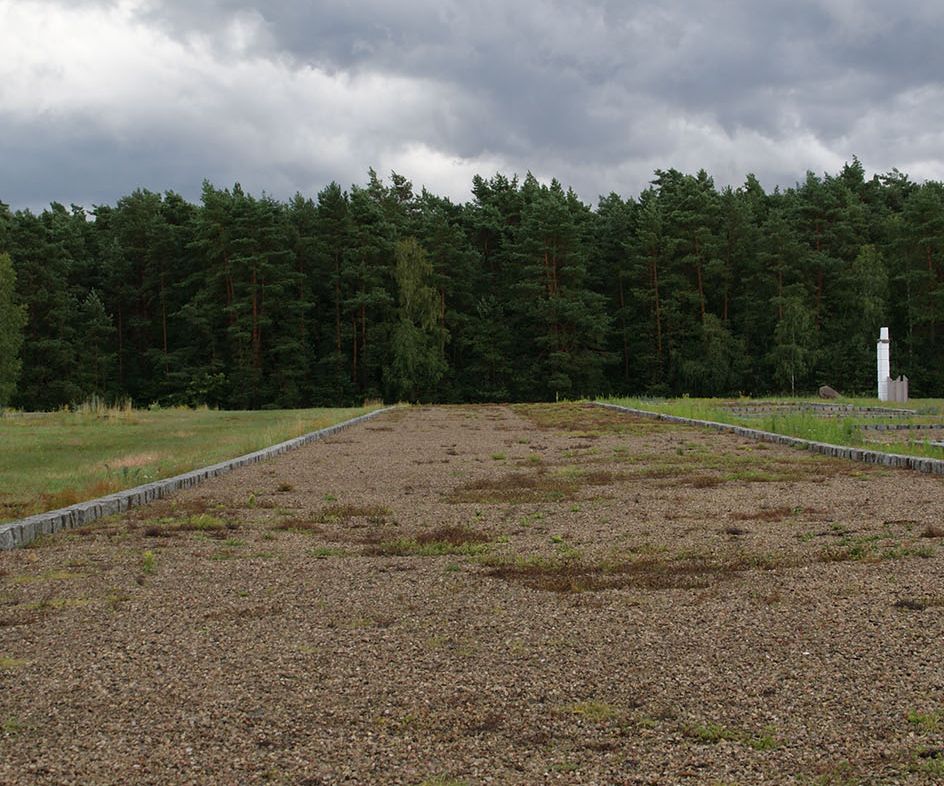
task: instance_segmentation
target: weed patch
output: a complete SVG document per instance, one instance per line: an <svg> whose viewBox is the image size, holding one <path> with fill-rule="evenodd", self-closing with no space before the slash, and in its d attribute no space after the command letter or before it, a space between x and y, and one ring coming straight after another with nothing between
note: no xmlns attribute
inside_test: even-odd
<svg viewBox="0 0 944 786"><path fill-rule="evenodd" d="M567 432L576 432L581 438L590 439L605 434L630 435L642 435L665 429L664 424L648 419L634 417L586 404L532 404L514 406L515 411L528 419L540 429Z"/></svg>
<svg viewBox="0 0 944 786"><path fill-rule="evenodd" d="M365 554L372 556L429 556L462 555L470 556L484 553L488 548L488 538L477 531L461 527L442 527L419 534L414 538L405 538L383 542L367 547Z"/></svg>
<svg viewBox="0 0 944 786"><path fill-rule="evenodd" d="M306 519L284 519L271 527L272 530L309 534L318 534L323 532L323 529L318 522L313 521Z"/></svg>
<svg viewBox="0 0 944 786"><path fill-rule="evenodd" d="M923 748L918 751L914 760L908 768L912 772L935 776L944 776L944 748L933 747L931 748Z"/></svg>
<svg viewBox="0 0 944 786"><path fill-rule="evenodd" d="M539 471L534 473L510 473L497 478L487 478L469 482L455 489L446 496L447 501L453 503L510 504L519 504L560 501L574 498L582 483L576 479Z"/></svg>
<svg viewBox="0 0 944 786"><path fill-rule="evenodd" d="M917 711L909 711L906 716L909 723L919 732L932 734L944 729L944 709L937 709L925 712Z"/></svg>
<svg viewBox="0 0 944 786"><path fill-rule="evenodd" d="M80 579L86 577L87 574L63 570L52 570L37 575L31 574L22 574L17 576L13 576L11 580L13 584L30 584L47 581L64 581Z"/></svg>
<svg viewBox="0 0 944 786"><path fill-rule="evenodd" d="M188 532L197 532L220 538L226 537L226 532L238 529L236 524L207 513L200 513L181 517L170 517L154 520L144 528L144 535L150 538L173 537Z"/></svg>
<svg viewBox="0 0 944 786"><path fill-rule="evenodd" d="M878 534L855 538L844 537L839 543L824 547L819 556L819 560L823 562L834 562L857 561L876 562L913 557L928 558L934 555L933 549L927 546L909 546L889 540L883 536Z"/></svg>
<svg viewBox="0 0 944 786"><path fill-rule="evenodd" d="M323 508L320 512L318 519L322 524L330 524L347 523L354 519L364 518L370 523L381 524L391 515L391 510L385 506L375 505L333 504Z"/></svg>
<svg viewBox="0 0 944 786"><path fill-rule="evenodd" d="M933 596L935 597L917 598L903 598L896 601L893 605L896 608L917 611L922 611L928 608L937 607L944 607L944 596Z"/></svg>
<svg viewBox="0 0 944 786"><path fill-rule="evenodd" d="M686 589L704 589L714 583L731 579L737 574L756 566L748 556L742 555L730 561L716 561L701 557L661 558L653 556L644 556L636 559L589 561L570 551L550 557L522 557L512 560L494 560L489 566L488 575L535 589L560 593L575 593L627 588L657 590Z"/></svg>
<svg viewBox="0 0 944 786"><path fill-rule="evenodd" d="M18 734L26 728L27 726L14 717L9 718L5 718L0 725L0 730L3 734L12 736Z"/></svg>
<svg viewBox="0 0 944 786"><path fill-rule="evenodd" d="M698 724L686 726L681 729L685 735L703 744L715 744L725 741L741 743L755 750L762 751L771 750L779 746L779 740L775 737L772 729L765 729L763 733L759 734L739 729L730 728L723 725L710 722L704 725Z"/></svg>
<svg viewBox="0 0 944 786"><path fill-rule="evenodd" d="M565 706L561 708L564 712L575 715L589 721L596 723L603 723L620 717L619 711L609 703L594 700L590 700Z"/></svg>

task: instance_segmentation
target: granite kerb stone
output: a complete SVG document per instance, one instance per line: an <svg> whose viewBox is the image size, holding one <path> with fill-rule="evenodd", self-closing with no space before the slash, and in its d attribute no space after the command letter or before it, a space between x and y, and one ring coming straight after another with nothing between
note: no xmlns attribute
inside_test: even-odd
<svg viewBox="0 0 944 786"><path fill-rule="evenodd" d="M889 431L910 430L944 430L944 424L936 424L932 423L930 424L857 424L855 427L860 430Z"/></svg>
<svg viewBox="0 0 944 786"><path fill-rule="evenodd" d="M944 475L944 460L928 458L829 444L736 425L672 415L603 402L592 402L597 406L647 418L682 424L698 426L736 434L742 437L804 449L832 457L843 458L863 463L868 463L897 468L905 468L929 474Z"/></svg>
<svg viewBox="0 0 944 786"><path fill-rule="evenodd" d="M239 468L282 454L311 442L323 439L345 429L390 411L393 407L385 407L340 423L302 435L266 448L205 467L189 471L173 477L145 484L61 509L42 513L0 525L0 551L26 546L41 535L49 535L62 530L81 527L98 519L117 514L167 496L177 491L194 487L209 479Z"/></svg>

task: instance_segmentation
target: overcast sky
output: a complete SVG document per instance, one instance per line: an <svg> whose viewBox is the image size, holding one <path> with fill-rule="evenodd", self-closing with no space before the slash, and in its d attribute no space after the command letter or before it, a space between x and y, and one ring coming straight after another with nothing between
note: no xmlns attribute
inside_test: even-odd
<svg viewBox="0 0 944 786"><path fill-rule="evenodd" d="M835 172L856 154L870 174L898 168L916 179L944 179L944 15L939 0L449 0L67 0L0 0L0 199L15 208L40 208L52 201L89 205L111 202L139 187L197 198L204 177L223 187L238 181L254 193L315 195L328 182L363 183L371 165L383 176L394 170L431 190L464 203L474 174L531 172L543 179L555 176L591 203L610 191L636 196L656 168L707 169L719 185L738 185L752 171L767 189L795 184L808 171Z"/></svg>

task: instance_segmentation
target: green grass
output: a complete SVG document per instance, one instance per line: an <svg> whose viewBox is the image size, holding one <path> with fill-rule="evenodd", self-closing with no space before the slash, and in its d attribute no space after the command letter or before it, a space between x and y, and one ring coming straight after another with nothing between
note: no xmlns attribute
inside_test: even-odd
<svg viewBox="0 0 944 786"><path fill-rule="evenodd" d="M607 703L594 700L589 700L563 707L562 710L567 713L572 714L594 723L601 723L620 717L619 711L611 705Z"/></svg>
<svg viewBox="0 0 944 786"><path fill-rule="evenodd" d="M702 725L698 724L685 727L682 733L702 744L716 744L723 741L738 742L758 751L766 751L776 749L781 743L776 737L772 728L768 727L761 733L756 733L739 729L735 729L711 722Z"/></svg>
<svg viewBox="0 0 944 786"><path fill-rule="evenodd" d="M371 408L258 411L221 411L179 408L151 410L88 408L73 412L5 414L0 419L0 522L62 507L238 456L363 414Z"/></svg>
<svg viewBox="0 0 944 786"><path fill-rule="evenodd" d="M842 398L831 401L817 398L721 399L683 397L679 399L660 399L616 398L606 399L608 403L683 417L743 426L814 441L886 452L906 454L932 458L944 459L944 448L904 442L884 445L867 442L857 426L861 424L940 422L944 416L944 399L915 399L903 405L890 402L880 402L876 399ZM808 403L850 405L861 407L876 407L905 408L915 410L918 414L910 416L869 417L853 412L846 416L828 416L814 412L790 411L747 415L732 411L731 406L791 404L800 405Z"/></svg>
<svg viewBox="0 0 944 786"><path fill-rule="evenodd" d="M930 733L936 733L944 727L944 710L937 709L927 712L913 711L907 712L907 721L914 727L921 732Z"/></svg>
<svg viewBox="0 0 944 786"><path fill-rule="evenodd" d="M406 538L390 541L384 541L368 550L369 554L379 556L408 556L435 557L453 555L475 556L487 552L489 544L474 542L454 543L439 540L421 541L411 538Z"/></svg>
<svg viewBox="0 0 944 786"><path fill-rule="evenodd" d="M0 732L9 735L15 735L24 730L27 726L14 717L6 718L0 724Z"/></svg>

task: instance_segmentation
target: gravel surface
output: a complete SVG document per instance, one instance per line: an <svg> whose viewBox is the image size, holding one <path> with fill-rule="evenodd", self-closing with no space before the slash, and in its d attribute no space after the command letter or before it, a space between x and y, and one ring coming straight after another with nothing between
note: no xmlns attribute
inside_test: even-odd
<svg viewBox="0 0 944 786"><path fill-rule="evenodd" d="M822 784L935 783L944 778L944 555L944 488L941 478L845 462L702 430L571 405L407 408L126 515L0 555L0 784L542 784Z"/></svg>

